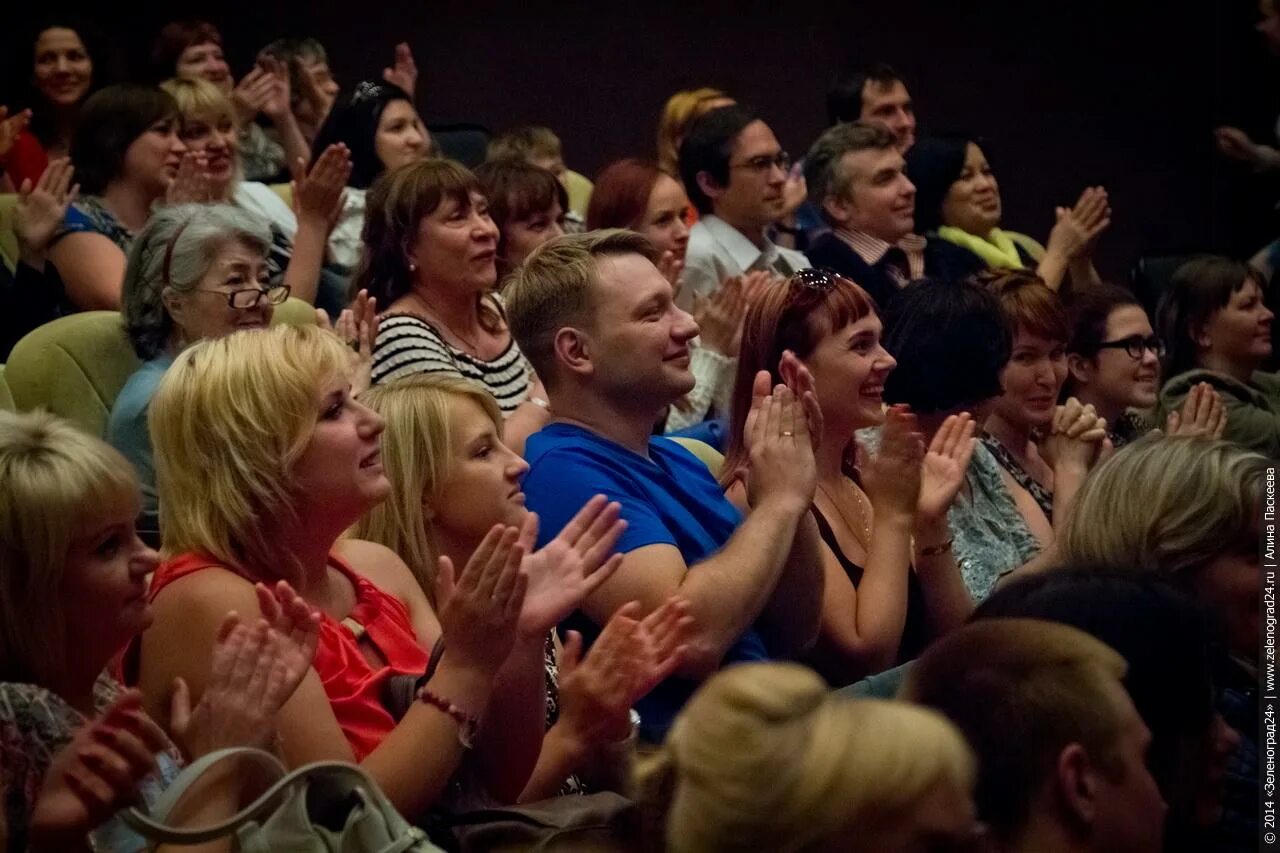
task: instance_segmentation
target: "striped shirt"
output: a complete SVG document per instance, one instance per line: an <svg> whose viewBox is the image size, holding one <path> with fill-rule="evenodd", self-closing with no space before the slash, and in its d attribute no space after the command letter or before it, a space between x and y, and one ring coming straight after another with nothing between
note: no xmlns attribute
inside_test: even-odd
<svg viewBox="0 0 1280 853"><path fill-rule="evenodd" d="M493 395L504 415L509 415L528 398L532 383L533 369L513 339L493 361L485 361L452 346L441 337L434 327L420 317L403 313L388 313L380 317L373 355L372 384L376 385L423 373L445 373L459 376L480 383Z"/></svg>
<svg viewBox="0 0 1280 853"><path fill-rule="evenodd" d="M925 277L925 250L927 243L926 238L916 234L907 234L895 245L864 232L849 228L838 228L833 232L856 252L864 262L873 267L880 263L893 247L899 249L905 256L908 269L904 270L895 264L889 264L889 273L902 287L910 281Z"/></svg>

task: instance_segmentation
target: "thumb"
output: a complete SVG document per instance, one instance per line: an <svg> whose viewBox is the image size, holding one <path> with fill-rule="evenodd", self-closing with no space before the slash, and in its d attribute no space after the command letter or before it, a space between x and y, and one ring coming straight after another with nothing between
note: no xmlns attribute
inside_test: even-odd
<svg viewBox="0 0 1280 853"><path fill-rule="evenodd" d="M436 590L437 601L440 608L445 607L453 594L455 586L455 569L451 559L443 555L439 557Z"/></svg>
<svg viewBox="0 0 1280 853"><path fill-rule="evenodd" d="M580 633L576 631L568 631L559 659L559 671L562 677L570 676L581 663L583 641Z"/></svg>
<svg viewBox="0 0 1280 853"><path fill-rule="evenodd" d="M183 678L179 677L174 679L170 700L170 727L178 736L186 732L190 722L191 712L190 693L188 685Z"/></svg>
<svg viewBox="0 0 1280 853"><path fill-rule="evenodd" d="M1168 416L1166 422L1166 433L1171 434L1176 434L1180 426L1181 419L1180 414L1176 411L1171 411Z"/></svg>

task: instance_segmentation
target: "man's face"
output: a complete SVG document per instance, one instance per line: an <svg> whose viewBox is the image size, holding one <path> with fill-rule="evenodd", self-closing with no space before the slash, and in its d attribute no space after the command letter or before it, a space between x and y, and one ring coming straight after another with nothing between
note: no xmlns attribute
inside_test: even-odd
<svg viewBox="0 0 1280 853"><path fill-rule="evenodd" d="M783 215L785 204L783 189L787 179L789 161L768 125L758 119L745 127L738 135L730 152L727 185L702 187L712 200L714 214L741 231L758 230L777 220Z"/></svg>
<svg viewBox="0 0 1280 853"><path fill-rule="evenodd" d="M1167 806L1148 768L1148 752L1151 742L1151 735L1120 681L1112 681L1107 689L1118 709L1120 724L1115 750L1121 772L1117 774L1098 772L1099 785L1095 801L1096 809L1091 829L1094 849L1121 851L1128 853L1158 853L1162 848L1163 829Z"/></svg>
<svg viewBox="0 0 1280 853"><path fill-rule="evenodd" d="M913 103L903 81L897 80L885 85L872 80L867 82L863 89L860 119L867 122L873 122L887 127L896 136L898 149L902 154L909 150L915 143L916 121Z"/></svg>
<svg viewBox="0 0 1280 853"><path fill-rule="evenodd" d="M839 168L849 179L848 188L843 198L834 200L829 206L833 215L843 220L841 224L893 244L913 231L916 188L904 173L905 161L895 148L848 151L841 158Z"/></svg>
<svg viewBox="0 0 1280 853"><path fill-rule="evenodd" d="M597 262L598 282L595 297L595 315L590 330L585 332L592 370L592 382L601 396L627 403L624 407L653 409L655 413L693 389L694 377L690 370L689 342L699 331L694 319L675 305L671 285L653 263L637 254L600 257Z"/></svg>

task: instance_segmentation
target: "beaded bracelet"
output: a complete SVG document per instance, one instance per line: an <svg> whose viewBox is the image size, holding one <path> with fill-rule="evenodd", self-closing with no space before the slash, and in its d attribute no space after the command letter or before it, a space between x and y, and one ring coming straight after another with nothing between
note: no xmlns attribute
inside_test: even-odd
<svg viewBox="0 0 1280 853"><path fill-rule="evenodd" d="M439 710L454 720L458 725L458 741L463 748L468 750L472 748L479 721L460 707L423 686L418 689L416 696L418 700Z"/></svg>

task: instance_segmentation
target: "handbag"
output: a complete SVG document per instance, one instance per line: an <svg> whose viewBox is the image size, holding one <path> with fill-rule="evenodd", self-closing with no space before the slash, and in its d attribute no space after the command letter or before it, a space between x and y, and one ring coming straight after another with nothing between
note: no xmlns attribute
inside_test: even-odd
<svg viewBox="0 0 1280 853"><path fill-rule="evenodd" d="M151 841L193 845L234 835L233 849L239 853L417 853L436 853L440 851L419 828L413 826L400 815L371 778L360 767L344 762L316 762L289 772L273 754L257 749L240 747L214 751L185 768L150 809L131 808L122 813L127 824ZM170 815L185 793L215 765L230 758L249 759L269 770L276 779L253 803L213 825L195 828L180 828L168 824Z"/></svg>
<svg viewBox="0 0 1280 853"><path fill-rule="evenodd" d="M524 805L478 809L446 818L461 853L478 853L482 851L535 851L542 853L573 851L580 853L615 853L632 850L639 831L638 814L632 800L612 792L600 792L581 796L562 796Z"/></svg>

